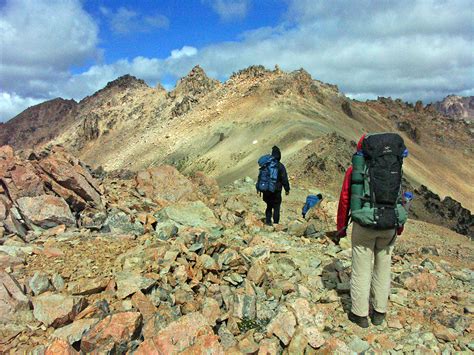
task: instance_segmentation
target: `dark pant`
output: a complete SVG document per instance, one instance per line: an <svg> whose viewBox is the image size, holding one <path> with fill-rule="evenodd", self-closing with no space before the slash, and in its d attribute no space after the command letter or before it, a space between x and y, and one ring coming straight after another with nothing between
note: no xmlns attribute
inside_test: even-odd
<svg viewBox="0 0 474 355"><path fill-rule="evenodd" d="M266 202L267 206L265 213L265 220L266 224L271 225L272 223L272 214L273 216L273 222L278 224L280 219L280 208L282 200L281 197L281 191L277 191L273 193L269 192L264 192L263 196L263 200Z"/></svg>

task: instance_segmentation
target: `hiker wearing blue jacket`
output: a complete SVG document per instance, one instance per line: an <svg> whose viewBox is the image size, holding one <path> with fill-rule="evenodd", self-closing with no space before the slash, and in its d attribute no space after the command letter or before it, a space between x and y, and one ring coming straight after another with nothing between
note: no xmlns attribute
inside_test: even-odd
<svg viewBox="0 0 474 355"><path fill-rule="evenodd" d="M290 191L290 187L289 183L286 169L284 165L280 162L281 158L281 151L277 146L273 146L271 155L278 163L278 172L276 184L274 192L268 191L263 191L263 199L267 206L265 213L265 221L267 225L272 225L272 215L273 217L273 223L278 224L280 219L280 210L282 199L281 193L284 187L285 191L285 194L288 195Z"/></svg>

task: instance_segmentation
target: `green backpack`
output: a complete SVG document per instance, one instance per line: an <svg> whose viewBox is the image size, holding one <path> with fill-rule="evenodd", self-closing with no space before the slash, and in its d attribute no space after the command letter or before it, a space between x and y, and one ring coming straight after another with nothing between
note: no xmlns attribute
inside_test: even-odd
<svg viewBox="0 0 474 355"><path fill-rule="evenodd" d="M407 151L403 139L396 133L367 134L362 143L362 150L353 155L352 161L351 196L350 204L352 220L363 226L381 230L394 229L406 223L408 213L402 205L401 190L403 158L407 155Z"/></svg>

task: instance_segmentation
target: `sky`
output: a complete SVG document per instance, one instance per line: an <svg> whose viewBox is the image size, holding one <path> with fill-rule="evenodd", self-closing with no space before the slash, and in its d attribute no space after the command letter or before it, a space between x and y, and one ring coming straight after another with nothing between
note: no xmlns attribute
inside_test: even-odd
<svg viewBox="0 0 474 355"><path fill-rule="evenodd" d="M449 94L474 95L474 4L472 0L176 0L0 0L0 121L6 121L30 106L57 97L79 100L104 87L108 82L128 73L146 81L151 87L159 83L171 90L179 78L185 75L198 63L209 76L224 81L234 72L252 65L263 65L271 69L277 64L286 71L304 68L316 79L337 85L344 94L358 100L374 99L378 96L389 96L413 102L421 99L425 103L440 100Z"/></svg>

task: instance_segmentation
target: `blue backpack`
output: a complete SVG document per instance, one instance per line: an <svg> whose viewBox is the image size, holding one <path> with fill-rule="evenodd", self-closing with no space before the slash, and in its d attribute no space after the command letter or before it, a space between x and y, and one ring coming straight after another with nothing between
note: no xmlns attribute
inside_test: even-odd
<svg viewBox="0 0 474 355"><path fill-rule="evenodd" d="M312 208L318 204L321 200L318 196L314 195L308 195L306 199L306 201L303 207L302 212L303 218L304 218L307 212Z"/></svg>
<svg viewBox="0 0 474 355"><path fill-rule="evenodd" d="M258 161L258 165L260 166L259 171L258 179L256 185L256 189L261 192L275 192L278 178L278 161L271 155L263 155Z"/></svg>

